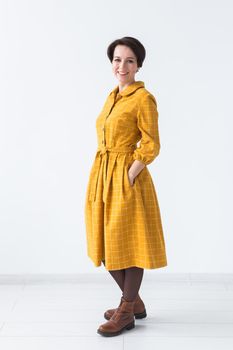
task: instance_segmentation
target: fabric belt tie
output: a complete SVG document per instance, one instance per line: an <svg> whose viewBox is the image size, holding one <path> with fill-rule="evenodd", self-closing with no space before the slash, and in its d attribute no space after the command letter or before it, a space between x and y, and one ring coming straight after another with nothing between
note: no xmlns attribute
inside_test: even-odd
<svg viewBox="0 0 233 350"><path fill-rule="evenodd" d="M97 162L96 167L97 165L97 170L94 175L94 177L92 181L92 186L90 196L90 200L94 201L96 200L96 196L98 180L100 174L100 170L102 161L104 161L104 180L103 199L104 203L106 199L107 189L109 184L107 182L107 174L108 158L109 152L122 153L131 153L137 148L136 144L135 146L120 148L110 148L106 147L98 148L97 151L96 156Z"/></svg>
<svg viewBox="0 0 233 350"><path fill-rule="evenodd" d="M134 146L130 146L130 147L117 148L113 148L107 147L98 148L97 151L98 152L101 154L106 154L108 152L126 153L132 152L138 147Z"/></svg>

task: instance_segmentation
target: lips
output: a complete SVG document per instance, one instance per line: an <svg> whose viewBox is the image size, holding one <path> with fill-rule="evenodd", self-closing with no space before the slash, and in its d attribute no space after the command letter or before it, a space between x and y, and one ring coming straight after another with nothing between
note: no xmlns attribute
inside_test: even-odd
<svg viewBox="0 0 233 350"><path fill-rule="evenodd" d="M127 75L129 73L123 73L117 72L121 75Z"/></svg>

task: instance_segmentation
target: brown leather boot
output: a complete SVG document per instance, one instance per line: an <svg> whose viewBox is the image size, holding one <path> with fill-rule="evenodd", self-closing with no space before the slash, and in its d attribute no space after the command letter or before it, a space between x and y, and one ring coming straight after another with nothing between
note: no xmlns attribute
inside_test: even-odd
<svg viewBox="0 0 233 350"><path fill-rule="evenodd" d="M129 330L135 327L134 313L133 310L135 302L135 300L133 301L127 301L122 297L121 296L121 301L119 306L116 310L112 316L109 321L103 324L98 328L97 333L101 334L101 335L109 337L114 336L121 334L122 331L126 329Z"/></svg>
<svg viewBox="0 0 233 350"><path fill-rule="evenodd" d="M147 315L144 303L138 294L135 300L134 308L133 312L136 319L141 319L146 317ZM116 310L117 309L108 309L104 314L105 319L109 320L112 316ZM121 305L120 303L119 307Z"/></svg>

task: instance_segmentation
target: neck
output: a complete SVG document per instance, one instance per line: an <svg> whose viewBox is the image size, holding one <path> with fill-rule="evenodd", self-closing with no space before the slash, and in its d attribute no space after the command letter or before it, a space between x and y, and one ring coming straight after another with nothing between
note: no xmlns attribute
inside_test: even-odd
<svg viewBox="0 0 233 350"><path fill-rule="evenodd" d="M129 83L125 84L119 83L119 92L120 92L130 85L136 81L134 80Z"/></svg>

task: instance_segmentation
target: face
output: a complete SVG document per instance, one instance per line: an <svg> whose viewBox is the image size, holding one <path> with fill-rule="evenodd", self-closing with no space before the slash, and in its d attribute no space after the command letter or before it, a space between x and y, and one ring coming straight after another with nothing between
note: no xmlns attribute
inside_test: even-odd
<svg viewBox="0 0 233 350"><path fill-rule="evenodd" d="M112 70L115 76L118 80L121 85L126 85L131 83L135 81L135 75L138 69L137 60L137 59L134 53L128 46L122 45L117 45L115 48L113 55L112 66Z"/></svg>

